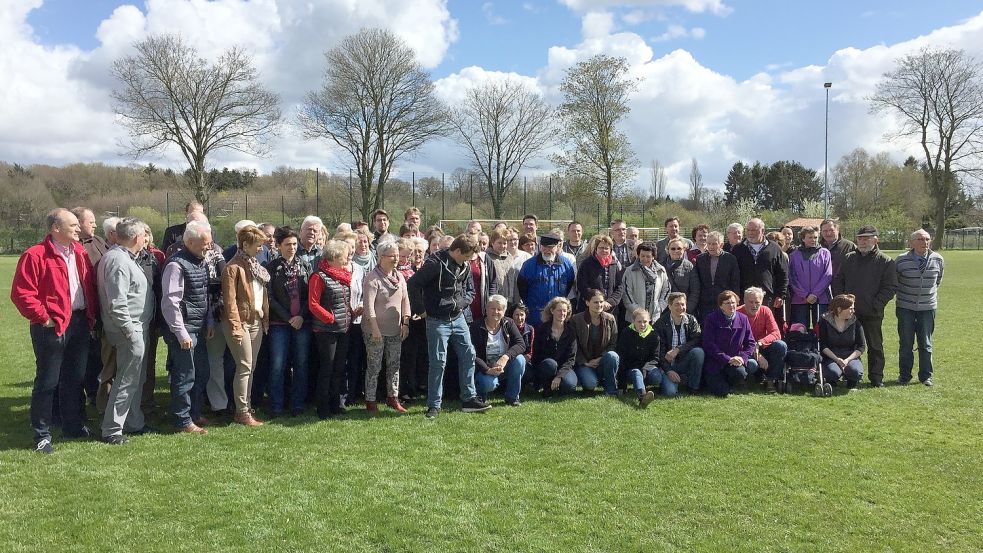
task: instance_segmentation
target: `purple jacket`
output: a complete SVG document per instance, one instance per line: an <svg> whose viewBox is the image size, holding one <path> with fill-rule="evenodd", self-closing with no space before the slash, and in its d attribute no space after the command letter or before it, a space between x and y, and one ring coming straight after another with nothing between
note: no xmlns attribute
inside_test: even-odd
<svg viewBox="0 0 983 553"><path fill-rule="evenodd" d="M832 279L832 264L830 250L820 246L811 260L807 259L800 246L789 255L789 286L792 304L805 304L807 296L811 294L816 296L819 304L829 304L831 300L829 289Z"/></svg>
<svg viewBox="0 0 983 553"><path fill-rule="evenodd" d="M719 308L711 312L705 319L703 324L702 347L705 353L704 372L711 374L718 374L729 362L731 357L736 355L741 357L745 364L754 351L756 342L753 336L750 323L746 315L737 312L733 321L729 321Z"/></svg>

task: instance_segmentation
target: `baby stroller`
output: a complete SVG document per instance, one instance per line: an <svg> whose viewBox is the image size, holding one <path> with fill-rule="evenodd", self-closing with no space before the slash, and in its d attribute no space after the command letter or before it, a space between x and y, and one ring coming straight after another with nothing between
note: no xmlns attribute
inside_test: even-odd
<svg viewBox="0 0 983 553"><path fill-rule="evenodd" d="M791 393L795 386L806 387L813 387L815 397L830 397L832 393L832 387L829 383L825 383L821 369L822 358L819 350L817 336L808 330L802 324L798 323L792 325L786 335L785 340L788 346L785 362L786 368L783 381L778 382L776 388L779 393Z"/></svg>

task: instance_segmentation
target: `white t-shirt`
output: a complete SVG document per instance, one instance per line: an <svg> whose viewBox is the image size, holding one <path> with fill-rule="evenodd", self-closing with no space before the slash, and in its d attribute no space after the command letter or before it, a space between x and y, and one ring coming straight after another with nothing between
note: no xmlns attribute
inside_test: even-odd
<svg viewBox="0 0 983 553"><path fill-rule="evenodd" d="M488 338L486 350L486 358L490 363L494 363L508 350L504 335L504 329L500 328L497 332L488 332Z"/></svg>

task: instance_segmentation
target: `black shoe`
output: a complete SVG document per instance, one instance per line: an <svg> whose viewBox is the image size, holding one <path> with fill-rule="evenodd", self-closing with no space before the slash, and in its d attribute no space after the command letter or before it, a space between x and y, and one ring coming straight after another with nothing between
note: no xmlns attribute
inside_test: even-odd
<svg viewBox="0 0 983 553"><path fill-rule="evenodd" d="M506 405L513 407L521 407L521 403L518 398L514 400L506 400Z"/></svg>
<svg viewBox="0 0 983 553"><path fill-rule="evenodd" d="M769 379L764 381L765 393L777 393L776 384L774 380Z"/></svg>
<svg viewBox="0 0 983 553"><path fill-rule="evenodd" d="M134 431L128 433L134 435L141 435L153 433L158 433L155 428L148 425L144 425L143 427Z"/></svg>
<svg viewBox="0 0 983 553"><path fill-rule="evenodd" d="M481 401L477 398L467 401L462 404L462 411L468 413L483 412L489 410L491 407L491 405L485 402Z"/></svg>
<svg viewBox="0 0 983 553"><path fill-rule="evenodd" d="M935 386L931 378L929 378L921 382L926 386L929 387Z"/></svg>
<svg viewBox="0 0 983 553"><path fill-rule="evenodd" d="M910 378L906 379L899 377L897 383L898 385L905 386L909 384L911 379Z"/></svg>
<svg viewBox="0 0 983 553"><path fill-rule="evenodd" d="M44 438L37 443L34 450L36 453L48 455L52 454L54 451L54 449L49 438Z"/></svg>
<svg viewBox="0 0 983 553"><path fill-rule="evenodd" d="M426 411L425 416L427 419L436 419L440 413L440 409L435 407L431 407Z"/></svg>
<svg viewBox="0 0 983 553"><path fill-rule="evenodd" d="M885 386L884 385L883 381L879 380L873 380L870 382L870 386L874 388L882 388Z"/></svg>
<svg viewBox="0 0 983 553"><path fill-rule="evenodd" d="M65 439L91 439L93 436L90 430L87 426L82 426L78 432L69 434L70 433L65 433Z"/></svg>
<svg viewBox="0 0 983 553"><path fill-rule="evenodd" d="M120 434L121 435L112 435L107 437L103 437L102 440L105 443L111 445L123 445L129 442L128 438Z"/></svg>

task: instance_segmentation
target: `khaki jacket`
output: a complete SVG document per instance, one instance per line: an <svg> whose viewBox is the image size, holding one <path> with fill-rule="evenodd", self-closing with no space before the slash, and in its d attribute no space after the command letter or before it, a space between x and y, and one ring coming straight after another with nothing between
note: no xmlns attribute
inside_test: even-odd
<svg viewBox="0 0 983 553"><path fill-rule="evenodd" d="M227 263L222 276L222 293L224 301L224 317L229 322L233 336L243 336L241 324L254 324L258 321L262 323L262 327L265 333L269 326L269 295L268 290L263 296L262 317L258 318L254 305L254 296L251 277L248 269L241 260L234 258Z"/></svg>

